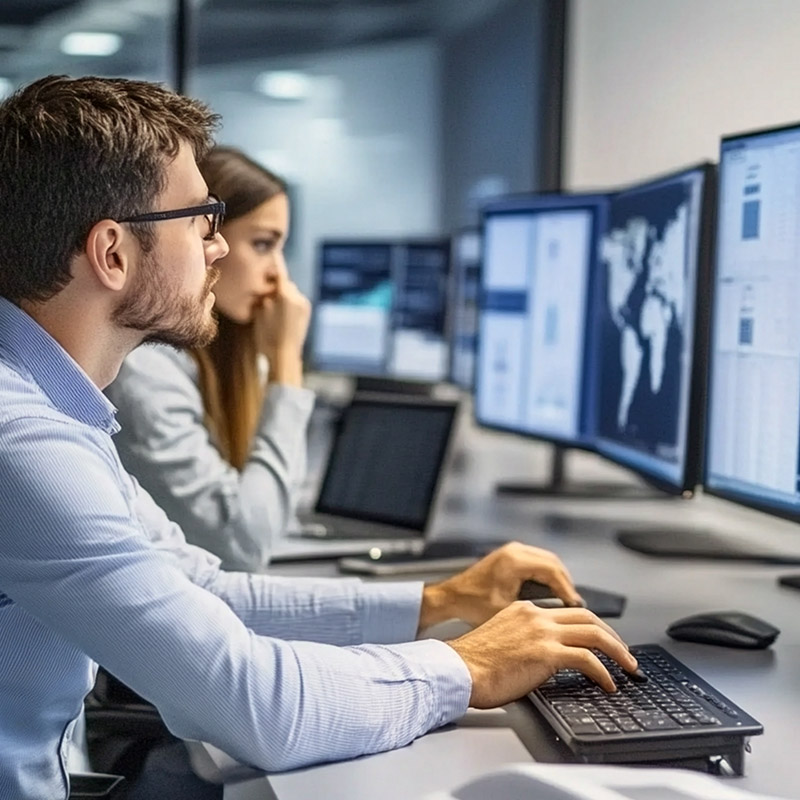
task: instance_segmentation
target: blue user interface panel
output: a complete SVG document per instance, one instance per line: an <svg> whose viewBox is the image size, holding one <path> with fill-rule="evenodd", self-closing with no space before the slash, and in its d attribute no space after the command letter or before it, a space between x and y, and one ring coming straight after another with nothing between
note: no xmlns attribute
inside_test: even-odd
<svg viewBox="0 0 800 800"><path fill-rule="evenodd" d="M388 359L390 327L393 302L393 249L390 243L342 243L322 243L318 281L317 304L314 314L313 347L313 361L318 369L370 374L383 374Z"/></svg>
<svg viewBox="0 0 800 800"><path fill-rule="evenodd" d="M798 514L800 504L800 126L723 139L721 144L717 247L710 359L706 483L711 491L779 513Z"/></svg>
<svg viewBox="0 0 800 800"><path fill-rule="evenodd" d="M584 447L592 430L591 404L587 402L592 383L587 348L587 306L591 294L598 222L605 206L605 196L538 195L499 202L485 209L479 320L479 341L475 386L475 412L479 424Z"/></svg>
<svg viewBox="0 0 800 800"><path fill-rule="evenodd" d="M425 241L328 241L321 244L312 340L312 359L316 369L363 375L430 381L440 381L447 376L449 351L446 333L447 287L449 276L449 240Z"/></svg>
<svg viewBox="0 0 800 800"><path fill-rule="evenodd" d="M701 241L706 169L699 167L615 193L610 199L606 229L600 239L598 281L594 307L597 368L596 401L596 447L599 453L646 476L679 489L686 485L690 414L703 412L691 407L698 276L701 265Z"/></svg>

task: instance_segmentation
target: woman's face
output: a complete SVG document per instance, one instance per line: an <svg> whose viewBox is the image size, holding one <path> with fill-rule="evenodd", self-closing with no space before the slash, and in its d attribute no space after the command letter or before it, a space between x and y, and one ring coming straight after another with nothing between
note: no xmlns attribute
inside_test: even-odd
<svg viewBox="0 0 800 800"><path fill-rule="evenodd" d="M274 294L276 290L276 276L281 272L286 272L283 250L289 227L289 208L287 196L282 193L269 199L245 215L224 224L221 231L230 248L228 255L217 262L220 272L220 277L214 288L217 310L233 321L242 324L252 321L255 313L266 298Z"/></svg>

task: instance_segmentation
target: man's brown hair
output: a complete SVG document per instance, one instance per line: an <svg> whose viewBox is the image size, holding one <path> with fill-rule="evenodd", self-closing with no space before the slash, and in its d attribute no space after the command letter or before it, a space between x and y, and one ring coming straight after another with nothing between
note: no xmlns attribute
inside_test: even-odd
<svg viewBox="0 0 800 800"><path fill-rule="evenodd" d="M185 98L159 85L140 81L87 77L48 76L24 87L0 104L0 295L14 302L47 300L66 286L70 279L71 259L83 250L89 230L101 219L118 219L155 210L154 204L165 187L167 166L177 155L183 142L190 144L198 161L207 153L219 117L198 101ZM153 248L154 235L152 225L138 224L131 229L145 251Z"/></svg>

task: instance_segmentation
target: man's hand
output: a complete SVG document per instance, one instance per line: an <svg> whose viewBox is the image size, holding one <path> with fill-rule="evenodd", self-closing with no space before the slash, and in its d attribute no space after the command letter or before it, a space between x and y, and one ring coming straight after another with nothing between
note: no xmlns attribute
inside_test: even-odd
<svg viewBox="0 0 800 800"><path fill-rule="evenodd" d="M591 649L599 650L615 661L626 671L633 672L639 665L616 633L590 611L580 608L540 609L524 600L512 604L477 629L448 643L464 661L472 679L471 706L478 708L493 708L520 698L541 684L560 669L569 668L579 670L608 692L616 692L616 686L607 670Z"/></svg>
<svg viewBox="0 0 800 800"><path fill-rule="evenodd" d="M555 554L547 550L513 542L497 549L464 571L439 583L429 585L424 588L420 619L420 630L447 619L458 618L475 625L480 625L516 600L523 582L530 579L546 584L565 605L580 607L583 603L565 566Z"/></svg>

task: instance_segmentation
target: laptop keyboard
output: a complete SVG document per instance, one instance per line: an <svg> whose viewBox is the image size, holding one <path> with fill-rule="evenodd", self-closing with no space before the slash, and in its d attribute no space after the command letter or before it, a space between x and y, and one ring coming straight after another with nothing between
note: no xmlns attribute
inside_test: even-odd
<svg viewBox="0 0 800 800"><path fill-rule="evenodd" d="M743 737L764 732L761 725L658 645L643 645L631 648L647 681L629 676L615 663L602 654L597 654L608 669L618 688L618 693L608 694L580 673L573 670L562 670L528 696L574 752L585 756L611 749L616 757L597 759L624 762L626 748L632 756L645 741L652 761L670 757L670 740L684 752L687 739L696 742L700 755L703 738L725 736ZM653 749L652 743L655 738L663 739L663 747ZM643 760L637 756L630 760Z"/></svg>

